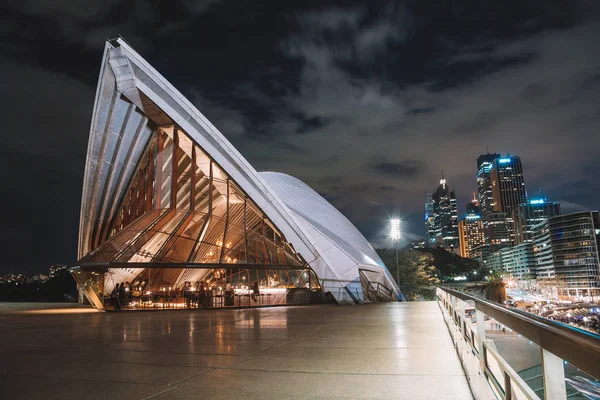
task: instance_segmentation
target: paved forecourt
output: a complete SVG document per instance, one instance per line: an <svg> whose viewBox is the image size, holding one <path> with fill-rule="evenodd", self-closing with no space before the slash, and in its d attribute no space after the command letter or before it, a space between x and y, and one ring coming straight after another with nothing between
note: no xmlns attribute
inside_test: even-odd
<svg viewBox="0 0 600 400"><path fill-rule="evenodd" d="M231 310L206 310L151 312L100 312L74 305L20 304L0 303L0 398L13 399L41 398L46 399L190 399L201 398L224 399L273 399L290 398L471 399L471 393L439 308L435 301L357 306L317 306Z"/></svg>

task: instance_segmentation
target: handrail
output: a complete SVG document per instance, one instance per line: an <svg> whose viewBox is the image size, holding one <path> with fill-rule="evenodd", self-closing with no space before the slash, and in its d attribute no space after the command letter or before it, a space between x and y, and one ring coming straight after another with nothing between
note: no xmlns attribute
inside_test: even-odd
<svg viewBox="0 0 600 400"><path fill-rule="evenodd" d="M564 324L495 303L458 291L438 286L443 291L462 300L469 300L475 302L475 308L480 311L530 340L544 349L570 363L596 378L600 378L600 339L595 335Z"/></svg>

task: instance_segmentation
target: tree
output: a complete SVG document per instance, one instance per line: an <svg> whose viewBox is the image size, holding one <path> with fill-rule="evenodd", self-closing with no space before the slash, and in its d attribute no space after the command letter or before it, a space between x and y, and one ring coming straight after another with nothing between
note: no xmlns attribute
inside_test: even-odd
<svg viewBox="0 0 600 400"><path fill-rule="evenodd" d="M438 284L441 281L436 277L437 271L434 262L434 257L430 254L416 250L409 249L411 250L403 250L401 253L401 258L399 255L399 271L400 269L399 283L403 285L410 285L414 286Z"/></svg>
<svg viewBox="0 0 600 400"><path fill-rule="evenodd" d="M429 299L433 299L436 291L431 286L440 282L438 276L438 272L434 264L434 257L426 252L407 248L398 252L398 261L399 277L396 268L396 249L379 249L377 251L398 284L405 297L410 300Z"/></svg>
<svg viewBox="0 0 600 400"><path fill-rule="evenodd" d="M456 277L463 276L467 278L467 280L478 280L482 278L484 274L481 266L476 260L465 258L453 253L451 253L441 247L424 249L422 251L429 253L435 258L433 263L438 270L439 276L442 281L451 280Z"/></svg>

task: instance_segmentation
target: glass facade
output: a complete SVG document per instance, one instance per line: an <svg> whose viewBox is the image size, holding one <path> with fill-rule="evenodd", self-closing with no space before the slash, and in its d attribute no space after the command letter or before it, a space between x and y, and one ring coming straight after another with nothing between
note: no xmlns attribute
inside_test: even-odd
<svg viewBox="0 0 600 400"><path fill-rule="evenodd" d="M600 222L597 211L586 211L552 217L533 228L534 234L534 244L533 250L536 255L538 272L538 279L553 279L562 295L569 296L588 296L600 294L600 261L598 248L600 240Z"/></svg>
<svg viewBox="0 0 600 400"><path fill-rule="evenodd" d="M182 268L151 265L142 269L84 266L73 268L72 273L88 300L98 308L109 310L170 309L261 306L308 304L312 293L320 290L320 284L317 277L309 268L281 269L260 267L252 268L236 268L229 266L218 268L206 268L190 267Z"/></svg>
<svg viewBox="0 0 600 400"><path fill-rule="evenodd" d="M458 217L455 193L447 186L446 179L442 178L439 186L432 196L433 224L433 229L429 226L429 232L433 233L434 237L434 244L439 244L449 251L452 252L458 251L459 247L458 226Z"/></svg>
<svg viewBox="0 0 600 400"><path fill-rule="evenodd" d="M320 283L307 277L314 276L307 264L282 234L260 209L220 167L214 160L183 131L175 127L157 129L148 142L127 189L111 221L97 221L90 236L89 248L95 249L76 263L80 268L73 270L79 285L98 302L110 307L105 299L110 298L117 284L126 283L132 299L134 293L158 295L168 292L176 293L181 291L186 282L193 282L196 288L204 284L211 291L226 285L225 277L240 291L252 286L255 281L264 289L318 288ZM269 305L283 301L269 296ZM108 205L116 199L108 199L103 204ZM90 284L92 278L98 283Z"/></svg>
<svg viewBox="0 0 600 400"><path fill-rule="evenodd" d="M485 244L485 239L484 224L480 215L474 214L467 214L464 219L459 222L458 226L460 249L460 256L466 258L474 258L473 249Z"/></svg>
<svg viewBox="0 0 600 400"><path fill-rule="evenodd" d="M524 180L522 163L520 157L516 156L507 156L505 157L497 158L492 162L492 166L490 170L490 176L494 210L506 214L507 227L511 245L516 244L516 236L514 219L514 211L522 204L527 202L527 195Z"/></svg>
<svg viewBox="0 0 600 400"><path fill-rule="evenodd" d="M514 212L515 231L516 239L516 244L531 243L533 242L533 227L546 219L560 214L560 202L549 202L544 199L534 199L517 207Z"/></svg>

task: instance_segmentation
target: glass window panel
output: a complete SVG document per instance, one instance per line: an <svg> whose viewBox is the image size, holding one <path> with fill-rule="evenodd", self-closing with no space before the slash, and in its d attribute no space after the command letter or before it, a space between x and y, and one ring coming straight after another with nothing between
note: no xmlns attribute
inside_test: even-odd
<svg viewBox="0 0 600 400"><path fill-rule="evenodd" d="M172 134L165 131L161 131L162 149L159 142L159 147L157 157L156 169L155 173L157 178L156 192L159 208L169 208L171 205L171 192L173 145Z"/></svg>
<svg viewBox="0 0 600 400"><path fill-rule="evenodd" d="M136 240L147 228L153 224L163 215L168 211L165 210L154 210L140 218L126 228L122 230L112 237L99 248L96 252L91 254L90 262L113 261L117 254Z"/></svg>
<svg viewBox="0 0 600 400"><path fill-rule="evenodd" d="M208 213L209 193L209 179L205 176L197 175L201 177L196 177L195 200L194 208L196 212L201 212Z"/></svg>
<svg viewBox="0 0 600 400"><path fill-rule="evenodd" d="M140 159L137 169L126 192L123 197L122 204L118 205L120 208L116 213L111 231L109 237L115 234L126 227L137 218L152 209L153 205L153 172L157 142L154 137L151 142ZM140 179L143 184L145 205L141 208L133 213L132 205L133 193L137 192Z"/></svg>
<svg viewBox="0 0 600 400"><path fill-rule="evenodd" d="M180 210L180 212L170 211L164 215L164 217L153 226L145 232L127 249L119 256L117 261L124 262L150 262L165 242L173 232L181 220L187 213Z"/></svg>
<svg viewBox="0 0 600 400"><path fill-rule="evenodd" d="M194 263L219 263L223 244L225 225L225 219L214 216L212 216L210 220L208 228L201 242L197 246L197 250L194 256Z"/></svg>
<svg viewBox="0 0 600 400"><path fill-rule="evenodd" d="M228 179L228 175L215 163L213 161L212 166L213 178L221 181L225 181Z"/></svg>
<svg viewBox="0 0 600 400"><path fill-rule="evenodd" d="M236 225L228 224L227 228L226 237L224 241L224 247L222 263L232 264L241 263L246 263L246 246L244 226L242 225Z"/></svg>
<svg viewBox="0 0 600 400"><path fill-rule="evenodd" d="M244 224L244 215L245 205L244 197L241 191L233 182L229 181L229 198L228 217L226 233L226 237L224 241L224 250L221 262L226 263L246 263L246 238Z"/></svg>
<svg viewBox="0 0 600 400"><path fill-rule="evenodd" d="M279 278L279 287L289 287L293 286L292 282L289 276L289 272L286 270L279 270L277 271Z"/></svg>
<svg viewBox="0 0 600 400"><path fill-rule="evenodd" d="M227 190L226 192L227 183L213 180L212 206L212 215L224 219L227 211Z"/></svg>
<svg viewBox="0 0 600 400"><path fill-rule="evenodd" d="M302 266L303 264L299 259L299 257L289 243L286 242L284 245L284 252L286 259L286 261L287 265L294 266Z"/></svg>
<svg viewBox="0 0 600 400"><path fill-rule="evenodd" d="M247 200L246 215L246 220L248 248L248 263L261 264L269 264L267 257L266 259L264 238L262 232L262 227L263 219L262 215L249 199Z"/></svg>
<svg viewBox="0 0 600 400"><path fill-rule="evenodd" d="M264 269L260 269L258 270L258 274L259 284L260 288L264 288L268 287L269 281L268 283L268 278L267 271Z"/></svg>
<svg viewBox="0 0 600 400"><path fill-rule="evenodd" d="M202 148L196 145L195 147L196 151L196 167L198 171L202 176L209 177L210 175L210 168L211 160L207 155Z"/></svg>
<svg viewBox="0 0 600 400"><path fill-rule="evenodd" d="M264 220L263 229L268 258L270 259L273 264L281 264L279 259L279 255L278 250L274 242L275 232L270 223L266 220Z"/></svg>
<svg viewBox="0 0 600 400"><path fill-rule="evenodd" d="M504 386L504 375L494 356L489 352L487 352L487 356L488 366L490 370L493 375L492 379L495 379L496 381L504 391L505 387Z"/></svg>
<svg viewBox="0 0 600 400"><path fill-rule="evenodd" d="M192 169L192 144L190 139L182 132L178 132L179 144L178 142L177 161L177 169L174 176L177 178L176 192L176 209L189 209L190 205L191 193Z"/></svg>
<svg viewBox="0 0 600 400"><path fill-rule="evenodd" d="M188 261L195 244L198 239L207 217L207 214L203 213L193 213L188 219L187 226L180 228L181 234L174 239L172 245L162 260L156 260L159 262L180 262L184 263Z"/></svg>

